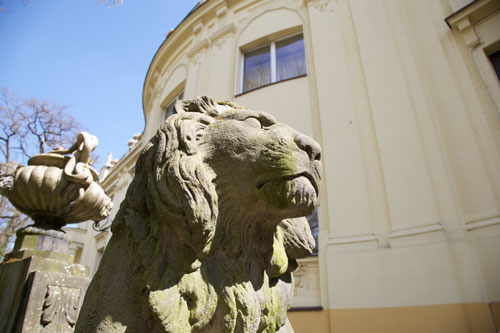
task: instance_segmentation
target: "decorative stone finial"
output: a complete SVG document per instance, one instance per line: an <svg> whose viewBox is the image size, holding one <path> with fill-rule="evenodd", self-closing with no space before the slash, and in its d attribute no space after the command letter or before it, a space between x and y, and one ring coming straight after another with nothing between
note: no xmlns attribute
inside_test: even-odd
<svg viewBox="0 0 500 333"><path fill-rule="evenodd" d="M107 217L112 207L112 202L96 182L98 177L97 172L90 166L90 153L96 148L98 141L96 137L85 132L81 132L77 137L76 142L68 149L58 149L45 154L40 154L32 157L28 162L28 167L15 163L0 164L0 193L6 196L17 209L31 217L36 223L30 227L30 233L35 233L36 229L57 231L66 224L91 220L98 221Z"/></svg>

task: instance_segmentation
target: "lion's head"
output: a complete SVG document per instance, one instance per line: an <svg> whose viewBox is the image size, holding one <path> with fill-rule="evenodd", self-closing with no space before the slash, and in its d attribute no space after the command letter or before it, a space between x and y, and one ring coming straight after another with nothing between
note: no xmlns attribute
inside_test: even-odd
<svg viewBox="0 0 500 333"><path fill-rule="evenodd" d="M305 216L313 212L317 201L320 178L320 147L312 139L277 121L266 113L248 110L231 102L218 102L206 97L193 100L180 101L176 106L176 113L168 118L142 153L136 167L136 174L113 225L113 236L103 258L124 255L122 250L116 250L114 256L112 248L124 248L122 243L127 242L130 259L126 271L132 273L128 283L140 285L134 295L145 300L136 302L149 309L150 316L145 319L143 309L135 309L141 317L127 324L129 328L140 323L172 332L205 330L254 332L263 330L276 331L286 323L286 310L291 303L292 283L290 272L296 268L295 259L310 254L315 246ZM106 279L106 270L103 262L95 279Z"/></svg>

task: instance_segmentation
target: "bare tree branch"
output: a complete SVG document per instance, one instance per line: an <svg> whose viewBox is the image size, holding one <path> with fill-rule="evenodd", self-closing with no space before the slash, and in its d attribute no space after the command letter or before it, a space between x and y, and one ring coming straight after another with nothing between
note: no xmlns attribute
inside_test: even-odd
<svg viewBox="0 0 500 333"><path fill-rule="evenodd" d="M99 0L99 3L105 4L108 9L112 8L113 7L119 6L123 4L123 0Z"/></svg>
<svg viewBox="0 0 500 333"><path fill-rule="evenodd" d="M68 105L61 105L41 99L33 98L20 99L5 88L1 88L0 93L0 162L7 162L14 161L24 164L33 155L46 152L73 142L77 134L83 130L83 126L67 111ZM30 219L16 210L5 197L0 196L0 258L4 255L8 244L17 229L24 226Z"/></svg>

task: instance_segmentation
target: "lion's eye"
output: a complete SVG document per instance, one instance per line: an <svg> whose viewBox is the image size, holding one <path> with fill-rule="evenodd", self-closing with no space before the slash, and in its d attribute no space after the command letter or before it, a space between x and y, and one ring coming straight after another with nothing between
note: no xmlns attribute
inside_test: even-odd
<svg viewBox="0 0 500 333"><path fill-rule="evenodd" d="M253 127L260 128L262 128L262 125L258 118L253 117L249 117L244 120L244 122Z"/></svg>

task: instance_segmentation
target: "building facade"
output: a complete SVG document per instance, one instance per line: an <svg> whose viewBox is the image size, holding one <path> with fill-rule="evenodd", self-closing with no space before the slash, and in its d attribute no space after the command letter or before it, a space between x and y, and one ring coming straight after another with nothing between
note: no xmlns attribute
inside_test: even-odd
<svg viewBox="0 0 500 333"><path fill-rule="evenodd" d="M492 0L471 1L465 0L209 0L200 2L165 40L154 56L144 83L143 102L146 127L126 154L107 173L101 184L113 200L115 207L107 224L113 219L133 177L135 162L141 150L169 114L176 100L205 95L270 113L279 120L316 139L323 148L323 180L318 211L319 226L317 255L304 259L295 274L296 294L289 316L296 332L496 332L500 327L500 88L498 75L500 43L500 2ZM110 235L109 231L95 232L89 224L71 229L75 260L95 270Z"/></svg>

